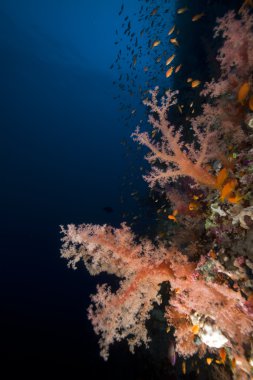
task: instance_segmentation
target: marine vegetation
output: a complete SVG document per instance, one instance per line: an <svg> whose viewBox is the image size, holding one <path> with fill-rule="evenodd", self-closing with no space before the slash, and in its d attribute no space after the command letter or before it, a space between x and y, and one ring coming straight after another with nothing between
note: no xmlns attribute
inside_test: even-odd
<svg viewBox="0 0 253 380"><path fill-rule="evenodd" d="M99 339L101 355L107 361L110 347L116 341L127 340L131 353L142 344L149 346L150 338L146 324L155 305L161 305L163 297L162 284L170 284L167 304L164 315L168 330L172 329L175 339L175 352L186 359L197 353L209 365L229 367L234 379L250 379L253 374L253 144L253 17L244 5L238 15L232 10L217 20L217 25L214 30L214 38L221 36L222 42L217 55L220 71L216 79L204 84L200 94L203 100L201 112L193 118L188 118L183 126L174 125L170 120L170 113L177 105L177 91L168 90L161 95L158 87L150 91L151 96L143 101L149 110L149 122L156 133L141 132L139 125L132 135L134 140L148 148L149 152L146 157L151 166L151 171L143 177L152 189L164 195L172 210L167 214L168 234L153 243L146 237L138 238L124 222L120 228L87 224L76 226L72 224L62 228L63 244L61 255L69 261L69 265L75 268L77 263L82 261L92 276L103 272L116 275L120 280L116 292L107 284L97 285L97 293L91 296L92 303L88 309L88 316ZM190 129L192 136L185 138L184 128ZM203 18L203 13L195 16L194 21ZM177 14L184 13L188 9L179 9ZM182 368L183 374L186 370L185 362ZM173 352L173 365L176 357Z"/></svg>

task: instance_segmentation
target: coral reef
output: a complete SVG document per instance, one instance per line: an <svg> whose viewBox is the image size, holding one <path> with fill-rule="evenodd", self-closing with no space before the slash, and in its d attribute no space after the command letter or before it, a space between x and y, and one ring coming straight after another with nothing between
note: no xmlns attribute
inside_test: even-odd
<svg viewBox="0 0 253 380"><path fill-rule="evenodd" d="M150 340L145 322L151 317L154 305L159 306L165 296L169 297L164 316L169 330L171 327L175 338L176 352L186 358L198 353L200 357L208 355L208 365L214 360L220 368L220 378L228 376L223 366L229 367L235 379L249 379L253 372L253 191L253 150L252 146L253 94L252 72L253 68L253 17L243 6L239 16L231 11L217 21L214 37L222 36L222 44L217 55L220 71L219 77L206 84L201 93L204 100L201 114L188 120L192 129L191 140L185 140L182 127L176 127L170 120L170 111L176 104L176 91L168 91L160 99L158 86L151 92L151 98L143 102L150 108L149 121L156 133L150 137L138 127L132 136L136 141L150 150L146 158L151 165L151 172L144 176L150 187L166 194L167 204L173 207L167 223L174 226L171 233L153 243L146 238L137 238L125 223L118 229L106 225L100 226L85 224L77 227L73 225L62 227L63 237L62 257L67 258L72 267L82 260L92 276L103 272L116 275L119 279L119 287L115 292L106 284L97 287L97 293L91 296L92 304L88 310L88 317L92 323L96 334L100 336L101 355L107 360L109 353L109 347L113 342L126 339L131 351L142 343L148 345ZM162 287L166 283L170 283L169 295L163 294Z"/></svg>

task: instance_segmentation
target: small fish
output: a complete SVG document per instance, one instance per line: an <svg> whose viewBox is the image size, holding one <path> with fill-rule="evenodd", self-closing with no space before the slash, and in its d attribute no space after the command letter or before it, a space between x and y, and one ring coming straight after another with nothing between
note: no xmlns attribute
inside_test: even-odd
<svg viewBox="0 0 253 380"><path fill-rule="evenodd" d="M212 250L209 252L209 256L213 259L217 259L217 257L216 253Z"/></svg>
<svg viewBox="0 0 253 380"><path fill-rule="evenodd" d="M182 366L182 370L183 374L186 374L186 363L187 362L183 361Z"/></svg>
<svg viewBox="0 0 253 380"><path fill-rule="evenodd" d="M153 130L151 133L152 138L154 138L157 133L157 130Z"/></svg>
<svg viewBox="0 0 253 380"><path fill-rule="evenodd" d="M182 7L184 8L180 8L177 10L177 14L182 14L188 10L188 8L186 7Z"/></svg>
<svg viewBox="0 0 253 380"><path fill-rule="evenodd" d="M183 113L182 108L179 104L177 107L181 115Z"/></svg>
<svg viewBox="0 0 253 380"><path fill-rule="evenodd" d="M226 360L226 355L227 357L226 351L224 347L223 347L219 350L219 354L222 362L224 364Z"/></svg>
<svg viewBox="0 0 253 380"><path fill-rule="evenodd" d="M169 341L168 350L168 356L170 363L174 366L176 362L176 355L175 346L173 341Z"/></svg>
<svg viewBox="0 0 253 380"><path fill-rule="evenodd" d="M174 210L172 214L168 215L168 219L173 220L175 222L177 222L176 215L177 217L178 211L179 210Z"/></svg>
<svg viewBox="0 0 253 380"><path fill-rule="evenodd" d="M188 77L190 78L187 78L187 83L188 83L192 82L192 78Z"/></svg>
<svg viewBox="0 0 253 380"><path fill-rule="evenodd" d="M246 82L242 84L238 92L237 98L238 102L239 102L243 105L245 100L248 95L250 88L250 83L248 82Z"/></svg>
<svg viewBox="0 0 253 380"><path fill-rule="evenodd" d="M175 58L175 54L174 54L168 58L166 62L166 66L170 64L173 60Z"/></svg>
<svg viewBox="0 0 253 380"><path fill-rule="evenodd" d="M152 45L152 49L153 48L159 45L161 42L160 40L155 40Z"/></svg>
<svg viewBox="0 0 253 380"><path fill-rule="evenodd" d="M197 335L199 333L200 327L197 325L193 325L192 327L192 331L194 335Z"/></svg>
<svg viewBox="0 0 253 380"><path fill-rule="evenodd" d="M152 16L156 14L159 8L159 6L155 7L157 8L154 8L150 14Z"/></svg>
<svg viewBox="0 0 253 380"><path fill-rule="evenodd" d="M199 86L201 82L202 81L196 80L195 80L191 82L191 87L194 88Z"/></svg>
<svg viewBox="0 0 253 380"><path fill-rule="evenodd" d="M243 197L241 196L237 193L236 192L235 196L230 196L226 199L231 203L232 203L236 204L241 202L239 201L241 201Z"/></svg>
<svg viewBox="0 0 253 380"><path fill-rule="evenodd" d="M194 103L192 101L190 104L190 108L192 108Z"/></svg>
<svg viewBox="0 0 253 380"><path fill-rule="evenodd" d="M175 73L179 72L180 68L181 70L182 64L180 64L176 67L175 72Z"/></svg>
<svg viewBox="0 0 253 380"><path fill-rule="evenodd" d="M234 357L231 362L231 366L233 370L234 369L236 368L236 360Z"/></svg>
<svg viewBox="0 0 253 380"><path fill-rule="evenodd" d="M204 16L204 12L197 14L192 17L192 21L194 22L199 20L200 19Z"/></svg>
<svg viewBox="0 0 253 380"><path fill-rule="evenodd" d="M179 45L178 40L177 42L177 38L171 38L170 41L172 44L178 47Z"/></svg>
<svg viewBox="0 0 253 380"><path fill-rule="evenodd" d="M174 24L170 30L169 29L168 35L170 35L174 32L175 28L175 26Z"/></svg>
<svg viewBox="0 0 253 380"><path fill-rule="evenodd" d="M206 361L209 366L213 361L213 358L208 357L207 359L206 357Z"/></svg>
<svg viewBox="0 0 253 380"><path fill-rule="evenodd" d="M167 70L166 74L166 78L168 78L172 75L174 67L172 66Z"/></svg>
<svg viewBox="0 0 253 380"><path fill-rule="evenodd" d="M199 209L199 207L197 203L195 202L190 202L188 207L190 211L195 211Z"/></svg>

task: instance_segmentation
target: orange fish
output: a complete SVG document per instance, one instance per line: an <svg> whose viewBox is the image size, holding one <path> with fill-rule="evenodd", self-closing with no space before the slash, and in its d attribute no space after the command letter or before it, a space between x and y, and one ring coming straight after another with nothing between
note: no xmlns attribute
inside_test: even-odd
<svg viewBox="0 0 253 380"><path fill-rule="evenodd" d="M226 168L222 168L224 169L221 169L216 178L216 186L217 188L221 188L221 187L227 178L228 176L228 172Z"/></svg>
<svg viewBox="0 0 253 380"><path fill-rule="evenodd" d="M223 364L225 363L227 354L226 355L226 351L223 346L219 351L219 353L221 360Z"/></svg>
<svg viewBox="0 0 253 380"><path fill-rule="evenodd" d="M192 82L192 78L188 77L190 78L187 78L187 83L188 83Z"/></svg>
<svg viewBox="0 0 253 380"><path fill-rule="evenodd" d="M197 203L195 202L190 202L188 207L190 211L195 211L199 209L197 208L199 208Z"/></svg>
<svg viewBox="0 0 253 380"><path fill-rule="evenodd" d="M202 81L196 80L195 80L191 82L191 87L194 88L199 86L201 82Z"/></svg>
<svg viewBox="0 0 253 380"><path fill-rule="evenodd" d="M172 66L167 70L166 74L166 78L170 77L172 75L174 67Z"/></svg>
<svg viewBox="0 0 253 380"><path fill-rule="evenodd" d="M223 202L225 200L223 199L230 197L235 189L238 183L239 182L235 179L232 179L224 185L221 191L221 195L220 197Z"/></svg>
<svg viewBox="0 0 253 380"><path fill-rule="evenodd" d="M153 11L149 14L152 16L156 14L159 8L159 6L153 9Z"/></svg>
<svg viewBox="0 0 253 380"><path fill-rule="evenodd" d="M179 44L176 38L171 38L170 41L172 44L178 47L179 45Z"/></svg>
<svg viewBox="0 0 253 380"><path fill-rule="evenodd" d="M192 331L194 335L197 335L199 331L199 329L200 329L198 325L193 325L192 327Z"/></svg>
<svg viewBox="0 0 253 380"><path fill-rule="evenodd" d="M166 66L170 64L173 60L175 58L175 54L172 55L172 56L168 58L166 62Z"/></svg>
<svg viewBox="0 0 253 380"><path fill-rule="evenodd" d="M172 214L168 215L168 219L173 220L175 222L177 222L176 215L177 217L178 211L179 210L174 210Z"/></svg>
<svg viewBox="0 0 253 380"><path fill-rule="evenodd" d="M184 8L180 8L177 10L177 14L181 14L187 11L189 9L186 7L182 7Z"/></svg>
<svg viewBox="0 0 253 380"><path fill-rule="evenodd" d="M173 25L173 27L169 30L168 35L171 35L174 31L175 29L175 25Z"/></svg>
<svg viewBox="0 0 253 380"><path fill-rule="evenodd" d="M243 197L241 196L237 193L236 194L233 198L233 196L229 196L227 199L230 203L234 203L235 204L239 203Z"/></svg>
<svg viewBox="0 0 253 380"><path fill-rule="evenodd" d="M234 357L231 362L231 366L233 370L234 369L236 368L236 361Z"/></svg>
<svg viewBox="0 0 253 380"><path fill-rule="evenodd" d="M196 15L192 17L192 21L194 22L199 20L200 19L204 16L204 15L203 11L202 13L196 14Z"/></svg>
<svg viewBox="0 0 253 380"><path fill-rule="evenodd" d="M216 259L217 258L216 254L212 249L209 253L209 254L212 259Z"/></svg>
<svg viewBox="0 0 253 380"><path fill-rule="evenodd" d="M153 48L159 45L161 42L160 40L157 40L153 42L152 47Z"/></svg>
<svg viewBox="0 0 253 380"><path fill-rule="evenodd" d="M248 82L246 82L242 84L238 92L237 98L238 102L239 102L243 105L245 100L248 95L250 88L250 83Z"/></svg>
<svg viewBox="0 0 253 380"><path fill-rule="evenodd" d="M183 64L180 64L176 67L175 72L176 73L181 69L182 65Z"/></svg>
<svg viewBox="0 0 253 380"><path fill-rule="evenodd" d="M182 366L182 370L183 374L186 374L186 363L187 362L183 361Z"/></svg>
<svg viewBox="0 0 253 380"><path fill-rule="evenodd" d="M213 360L213 358L208 357L207 359L206 357L206 361L209 366L212 362Z"/></svg>

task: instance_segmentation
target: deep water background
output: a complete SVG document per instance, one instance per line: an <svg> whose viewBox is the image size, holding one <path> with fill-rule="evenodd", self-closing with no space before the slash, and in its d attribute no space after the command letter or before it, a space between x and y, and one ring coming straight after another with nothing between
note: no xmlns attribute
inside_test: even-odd
<svg viewBox="0 0 253 380"><path fill-rule="evenodd" d="M86 316L90 293L95 291L97 280L90 277L82 267L77 272L68 269L64 260L60 259L60 242L59 225L70 223L107 223L118 227L122 220L121 187L122 176L128 169L123 146L119 143L123 137L129 139L130 131L119 126L117 105L113 100L112 82L115 74L108 69L115 56L114 33L121 0L96 0L92 2L76 0L2 0L0 4L0 119L1 146L0 153L1 177L0 199L1 205L1 258L0 271L1 305L1 333L0 356L4 364L1 370L8 369L8 380L15 373L36 379L40 376L54 376L70 375L72 379L96 378L111 379L159 379L151 355L140 349L135 356L129 354L125 343L113 348L111 356L107 364L100 358L96 337ZM137 0L127 0L128 13L134 12L139 5ZM175 370L167 369L170 379L178 378ZM227 6L226 2L215 1L217 10ZM107 206L113 207L113 212L107 213L102 209ZM200 72L205 66L204 62L199 66ZM130 208L126 200L125 208ZM187 374L186 378L195 378ZM146 224L153 223L146 219Z"/></svg>

